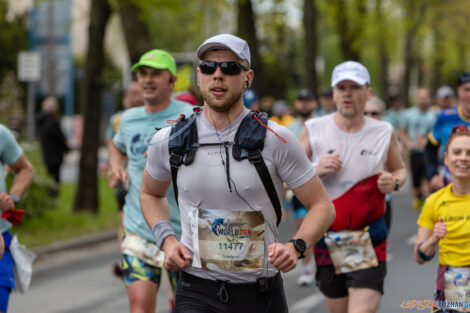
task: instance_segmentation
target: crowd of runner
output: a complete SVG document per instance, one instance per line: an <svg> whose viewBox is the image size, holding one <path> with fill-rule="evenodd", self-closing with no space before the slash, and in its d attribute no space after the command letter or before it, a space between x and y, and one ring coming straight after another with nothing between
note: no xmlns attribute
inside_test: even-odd
<svg viewBox="0 0 470 313"><path fill-rule="evenodd" d="M357 61L346 61L337 65L331 74L331 89L324 90L317 101L310 89L301 89L291 108L285 100L274 101L268 116L256 92L250 88L255 78L247 41L229 34L220 34L207 39L197 49L197 85L202 101L198 107L196 97L187 93L177 100L172 93L177 77L175 59L167 51L157 49L146 52L133 67L135 81L130 83L124 99L125 110L113 116L107 133L109 158L108 183L116 189L122 216L122 230L119 235L121 262L114 270L125 284L132 313L155 312L157 293L163 277L167 276L172 288L175 312L288 312L281 272L286 273L301 264L300 286L316 285L323 294L330 313L350 312L377 312L383 294L387 268L387 238L391 228L392 194L402 188L411 175L414 208L420 211L414 257L419 264L432 260L439 246L439 266L434 299L440 303L444 301L464 302L469 291L470 257L466 248L470 240L470 123L470 71L458 76L457 97L449 86L440 87L433 99L429 88L417 88L413 107L404 109L399 97L391 97L389 107L372 91L369 70ZM0 125L0 171L5 163L17 173L18 178L8 192L0 175L0 208L4 213L13 209L31 181L30 166L8 129ZM0 282L10 280L13 272L8 250L11 224L4 217L1 221L5 253L0 263L2 270ZM292 209L296 222L296 232L288 242L280 242L278 227L288 209ZM15 286L10 283L0 284L0 312L6 312L9 293ZM442 306L442 312L464 312L464 308Z"/></svg>

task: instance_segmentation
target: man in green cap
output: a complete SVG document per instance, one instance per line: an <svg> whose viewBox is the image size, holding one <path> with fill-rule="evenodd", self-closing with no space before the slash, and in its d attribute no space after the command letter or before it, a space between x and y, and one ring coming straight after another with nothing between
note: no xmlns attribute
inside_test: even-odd
<svg viewBox="0 0 470 313"><path fill-rule="evenodd" d="M132 67L132 71L136 73L137 82L141 90L144 102L144 106L129 109L124 112L121 118L118 131L109 147L109 155L110 169L108 175L108 184L115 189L120 182L128 184L129 189L125 199L123 224L125 229L125 233L121 246L121 258L124 275L124 282L127 288L130 305L130 312L155 312L156 304L156 298L162 272L163 253L156 247L154 238L151 230L143 217L139 201L139 193L143 172L146 162L146 156L147 146L145 142L146 137L155 132L155 128L162 128L168 126L168 121L175 120L182 114L188 116L193 113L191 105L171 98L171 94L176 80L176 62L170 54L163 50L155 49L144 54L136 64ZM169 190L167 196L170 208L170 218L173 226L181 232L179 211L174 197L173 190ZM175 288L177 276L175 272L169 272L170 280ZM125 161L126 157L128 161L127 171L125 167Z"/></svg>

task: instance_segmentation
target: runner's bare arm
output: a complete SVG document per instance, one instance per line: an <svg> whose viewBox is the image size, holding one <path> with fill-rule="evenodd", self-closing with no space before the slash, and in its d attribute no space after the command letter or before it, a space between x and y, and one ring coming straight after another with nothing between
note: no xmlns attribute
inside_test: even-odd
<svg viewBox="0 0 470 313"><path fill-rule="evenodd" d="M164 182L158 181L151 177L146 168L144 170L140 192L140 203L143 215L151 230L157 222L164 221L169 221L170 217L169 212L169 207L166 195L168 189L171 182ZM177 240L176 236L170 235L162 243L161 250L165 252L165 267L170 270L180 270L191 264L191 255L185 246Z"/></svg>
<svg viewBox="0 0 470 313"><path fill-rule="evenodd" d="M334 207L325 190L317 174L304 185L293 190L298 199L310 210L305 217L299 229L293 238L302 239L306 242L308 249L319 240L326 231L333 221L335 217L335 212ZM297 264L300 253L296 250L291 242L285 244L279 243L272 244L268 248L268 262L281 271L287 272L293 269Z"/></svg>
<svg viewBox="0 0 470 313"><path fill-rule="evenodd" d="M398 140L394 132L392 132L391 140L387 156L386 167L386 171L381 172L379 176L378 183L379 188L382 193L389 193L394 191L396 183L395 178L397 178L400 182L400 187L404 185L407 176L406 167L401 154L399 145Z"/></svg>
<svg viewBox="0 0 470 313"><path fill-rule="evenodd" d="M404 128L399 128L399 134L400 138L404 144L404 145L407 150L411 150L411 149L415 148L415 144L412 142L410 140L408 136L407 130Z"/></svg>
<svg viewBox="0 0 470 313"><path fill-rule="evenodd" d="M434 255L441 236L442 238L446 234L442 235L443 231L445 234L446 226L444 222L440 221L436 223L433 230L420 226L419 226L416 238L416 241L414 251L414 257L415 261L419 264L424 264L426 261L419 257L418 252L418 244L421 252L422 252L426 255L430 256Z"/></svg>
<svg viewBox="0 0 470 313"><path fill-rule="evenodd" d="M18 158L18 160L9 166L16 174L12 185L9 192L13 193L21 197L25 193L29 186L32 181L34 172L33 168L31 164L26 157L24 153Z"/></svg>
<svg viewBox="0 0 470 313"><path fill-rule="evenodd" d="M166 198L166 194L168 189L171 182L164 182L158 181L151 177L147 170L148 169L144 169L142 181L140 191L140 202L143 214L150 228L156 223L163 220L169 221L169 206Z"/></svg>
<svg viewBox="0 0 470 313"><path fill-rule="evenodd" d="M126 155L117 148L113 142L108 146L109 164L110 167L108 173L108 183L111 188L116 188L121 181L123 182L127 181L127 173L124 166Z"/></svg>
<svg viewBox="0 0 470 313"><path fill-rule="evenodd" d="M306 127L303 127L299 136L299 140L306 153L308 158L311 160L312 152L312 151L309 138L308 131Z"/></svg>

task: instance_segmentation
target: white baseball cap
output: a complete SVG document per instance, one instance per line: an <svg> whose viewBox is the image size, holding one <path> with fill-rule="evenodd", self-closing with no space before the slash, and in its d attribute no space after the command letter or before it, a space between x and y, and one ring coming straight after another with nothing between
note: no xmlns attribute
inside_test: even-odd
<svg viewBox="0 0 470 313"><path fill-rule="evenodd" d="M334 87L340 82L345 80L349 80L354 82L360 85L370 84L370 76L368 71L366 67L359 63L354 61L346 61L336 66L333 71L331 81L331 86Z"/></svg>
<svg viewBox="0 0 470 313"><path fill-rule="evenodd" d="M455 94L451 87L447 86L443 86L439 88L436 93L436 97L439 99L442 99L448 97L455 97Z"/></svg>
<svg viewBox="0 0 470 313"><path fill-rule="evenodd" d="M203 44L196 50L197 57L201 60L203 56L207 51L212 50L217 50L221 49L224 50L228 49L235 53L239 58L243 60L247 60L248 64L251 65L251 59L249 47L247 42L240 38L230 34L220 34L209 38L203 42Z"/></svg>

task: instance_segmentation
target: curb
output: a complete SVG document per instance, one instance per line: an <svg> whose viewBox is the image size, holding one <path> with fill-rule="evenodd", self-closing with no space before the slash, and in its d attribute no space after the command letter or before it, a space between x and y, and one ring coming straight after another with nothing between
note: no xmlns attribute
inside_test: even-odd
<svg viewBox="0 0 470 313"><path fill-rule="evenodd" d="M49 244L32 248L30 250L37 254L37 257L40 258L48 254L69 250L87 247L108 241L117 241L117 229L111 229L99 233L95 233L81 236L67 240L59 241Z"/></svg>

